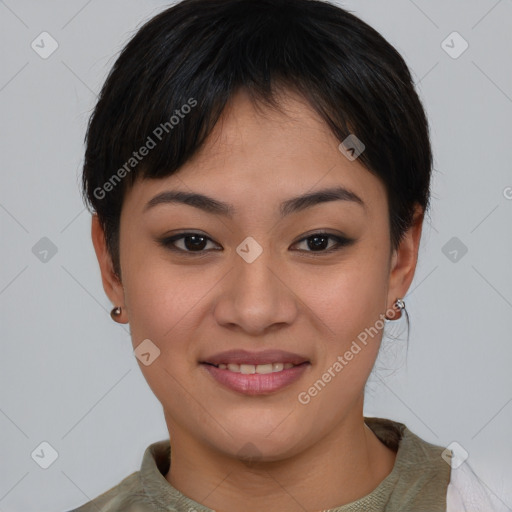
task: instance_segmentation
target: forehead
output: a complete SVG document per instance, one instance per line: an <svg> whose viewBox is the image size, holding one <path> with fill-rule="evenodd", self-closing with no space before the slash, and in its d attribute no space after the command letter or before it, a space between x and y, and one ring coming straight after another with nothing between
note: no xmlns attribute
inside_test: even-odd
<svg viewBox="0 0 512 512"><path fill-rule="evenodd" d="M320 117L303 97L291 91L281 91L276 94L277 108L266 105L259 101L255 101L243 88L235 94L227 104L217 124L211 134L205 146L204 150L210 150L226 144L230 145L243 143L243 136L250 131L251 135L265 140L269 129L283 131L283 143L291 135L313 138L318 142L330 134L328 128ZM273 136L268 139L273 141Z"/></svg>
<svg viewBox="0 0 512 512"><path fill-rule="evenodd" d="M350 161L338 148L340 143L323 120L303 98L292 92L283 92L278 95L279 111L252 101L251 97L243 90L232 97L214 128L201 148L174 174L165 178L137 181L124 200L140 211L154 195L167 189L201 192L215 197L222 198L238 207L255 208L255 203L263 203L270 208L270 203L281 202L285 199L319 189L340 185L355 192L369 207L381 210L387 207L385 189L381 181L356 160Z"/></svg>

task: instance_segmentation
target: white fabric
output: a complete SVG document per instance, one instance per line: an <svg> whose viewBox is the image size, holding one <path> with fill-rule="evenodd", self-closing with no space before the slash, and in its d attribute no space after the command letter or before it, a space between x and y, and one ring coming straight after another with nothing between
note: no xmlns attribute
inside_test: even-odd
<svg viewBox="0 0 512 512"><path fill-rule="evenodd" d="M512 512L512 509L505 504L505 496L493 495L479 479L468 464L465 462L457 468L452 467L450 483L448 487L447 498L447 512Z"/></svg>

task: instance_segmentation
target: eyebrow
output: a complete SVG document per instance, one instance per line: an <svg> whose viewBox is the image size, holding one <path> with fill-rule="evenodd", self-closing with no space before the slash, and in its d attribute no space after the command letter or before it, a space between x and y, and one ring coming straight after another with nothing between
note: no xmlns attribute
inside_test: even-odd
<svg viewBox="0 0 512 512"><path fill-rule="evenodd" d="M200 209L208 213L232 218L236 211L233 205L229 204L199 193L169 190L158 194L151 199L144 207L143 212L145 212L157 205L164 204L186 204ZM337 201L346 201L357 204L366 210L366 205L362 199L354 192L342 186L332 187L294 197L281 203L280 208L280 215L283 217L306 209L322 203Z"/></svg>

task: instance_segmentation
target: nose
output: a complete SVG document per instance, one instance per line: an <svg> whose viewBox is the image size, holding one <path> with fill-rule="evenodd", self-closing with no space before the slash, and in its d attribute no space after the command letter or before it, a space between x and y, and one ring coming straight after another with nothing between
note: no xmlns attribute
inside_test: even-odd
<svg viewBox="0 0 512 512"><path fill-rule="evenodd" d="M219 325L233 329L237 329L251 335L258 336L293 323L298 313L298 296L294 293L290 275L269 251L264 250L255 260L250 263L236 253L232 269L225 278L215 308L215 316Z"/></svg>

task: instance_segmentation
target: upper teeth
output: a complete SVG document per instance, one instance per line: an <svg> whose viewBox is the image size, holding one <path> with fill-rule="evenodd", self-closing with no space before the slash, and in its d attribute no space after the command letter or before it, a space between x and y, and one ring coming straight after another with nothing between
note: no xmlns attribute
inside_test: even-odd
<svg viewBox="0 0 512 512"><path fill-rule="evenodd" d="M244 374L255 374L253 373L263 374L277 372L281 371L284 369L292 368L294 365L291 363L272 363L255 365L251 364L221 364L217 365L219 369L227 369L234 372L238 372Z"/></svg>

